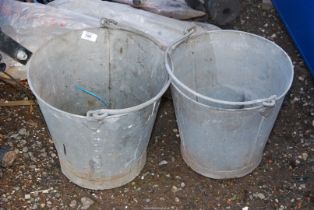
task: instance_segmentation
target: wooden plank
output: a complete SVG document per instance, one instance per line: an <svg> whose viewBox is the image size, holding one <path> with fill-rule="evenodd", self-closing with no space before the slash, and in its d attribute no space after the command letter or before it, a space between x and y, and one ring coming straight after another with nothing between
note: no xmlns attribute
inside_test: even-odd
<svg viewBox="0 0 314 210"><path fill-rule="evenodd" d="M0 101L0 107L6 107L21 106L31 106L37 104L32 100L21 100L17 101Z"/></svg>

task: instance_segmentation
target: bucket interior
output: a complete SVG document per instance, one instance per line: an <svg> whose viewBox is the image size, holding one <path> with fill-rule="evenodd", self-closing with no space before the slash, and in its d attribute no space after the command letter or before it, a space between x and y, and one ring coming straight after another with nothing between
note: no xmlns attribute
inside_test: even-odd
<svg viewBox="0 0 314 210"><path fill-rule="evenodd" d="M149 100L160 92L168 78L163 62L164 57L163 52L159 46L148 38L129 31L99 28L95 29L86 30L88 33L81 31L74 31L54 39L48 43L35 53L31 62L29 74L29 81L34 94L49 104L61 110L74 114L85 115L87 111L104 108L109 109L120 109L132 107L140 104ZM102 98L106 103L101 103L99 100L83 91L82 89L90 92Z"/></svg>
<svg viewBox="0 0 314 210"><path fill-rule="evenodd" d="M253 100L267 98L273 95L282 96L290 87L293 74L292 65L290 60L286 53L279 47L273 43L260 37L243 32L229 31L215 31L192 37L181 43L172 51L171 55L173 62L174 75L187 86L193 90L205 96L225 101L238 102L252 101Z"/></svg>

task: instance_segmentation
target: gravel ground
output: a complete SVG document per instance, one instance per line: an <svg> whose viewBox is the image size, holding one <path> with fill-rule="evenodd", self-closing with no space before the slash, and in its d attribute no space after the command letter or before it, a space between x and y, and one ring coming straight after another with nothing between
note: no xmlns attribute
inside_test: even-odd
<svg viewBox="0 0 314 210"><path fill-rule="evenodd" d="M130 183L122 187L111 190L95 191L81 188L70 182L61 172L56 151L44 122L37 107L0 107L0 145L8 145L16 149L18 157L15 163L11 168L2 170L0 181L0 209L281 209L314 209L314 83L286 32L272 9L266 10L262 8L261 0L242 0L242 15L234 24L227 27L258 34L276 42L285 49L292 58L295 65L295 79L292 89L287 96L281 111L266 147L262 163L253 173L242 178L226 180L215 180L204 177L195 173L185 164L180 155L179 147L180 141L176 124L172 102L168 99L163 99L149 146L147 162L140 175ZM25 93L0 82L0 100L20 100L26 97Z"/></svg>

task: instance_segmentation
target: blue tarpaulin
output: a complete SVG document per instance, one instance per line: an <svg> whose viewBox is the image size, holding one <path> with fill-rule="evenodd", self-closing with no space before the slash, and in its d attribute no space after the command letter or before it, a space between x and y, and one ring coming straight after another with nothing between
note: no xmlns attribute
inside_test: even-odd
<svg viewBox="0 0 314 210"><path fill-rule="evenodd" d="M314 0L272 0L274 6L285 25L290 35L294 41L298 49L310 71L313 78L314 78Z"/></svg>

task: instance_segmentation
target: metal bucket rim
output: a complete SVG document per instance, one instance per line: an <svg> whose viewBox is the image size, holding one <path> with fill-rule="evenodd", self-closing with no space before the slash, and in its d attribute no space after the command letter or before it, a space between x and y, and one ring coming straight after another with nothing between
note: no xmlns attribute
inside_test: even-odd
<svg viewBox="0 0 314 210"><path fill-rule="evenodd" d="M130 32L142 37L150 41L160 48L161 51L164 52L163 46L155 39L151 36L141 31L132 28L112 27L96 27L77 30L71 31L57 36L44 44L36 51L32 57L33 58L48 45L53 41L61 37L74 32L81 32L87 30L103 29L112 30L117 30ZM159 100L169 87L171 82L171 80L168 73L168 78L159 92L155 96L148 100L142 103L135 106L130 107L121 109L98 109L108 114L108 116L126 114L132 112L138 111L144 108L149 106ZM75 117L84 119L88 118L88 116L71 113L60 109L50 104L37 94L32 84L31 75L30 77L31 68L27 72L27 77L29 86L36 98L48 107L58 112L63 113ZM34 59L31 59L29 66L31 67ZM95 111L90 109L87 113L90 111Z"/></svg>
<svg viewBox="0 0 314 210"><path fill-rule="evenodd" d="M169 47L167 49L165 55L165 61L166 69L170 77L172 83L176 83L180 87L186 91L202 99L213 103L226 105L237 106L245 105L254 106L252 105L258 106L264 103L268 103L272 101L276 102L284 97L292 86L294 75L294 67L291 59L289 55L278 45L274 42L263 37L258 35L242 31L236 30L214 30L210 31L201 32L196 34L192 34L181 39L174 43ZM236 102L217 99L206 96L197 92L190 88L178 79L173 72L173 65L171 55L172 51L178 46L190 39L195 39L202 36L215 33L232 33L240 35L244 35L249 37L253 37L269 43L271 44L281 52L282 52L285 57L290 65L289 72L291 76L288 82L287 88L283 92L280 96L273 95L268 98L259 99L241 102Z"/></svg>

